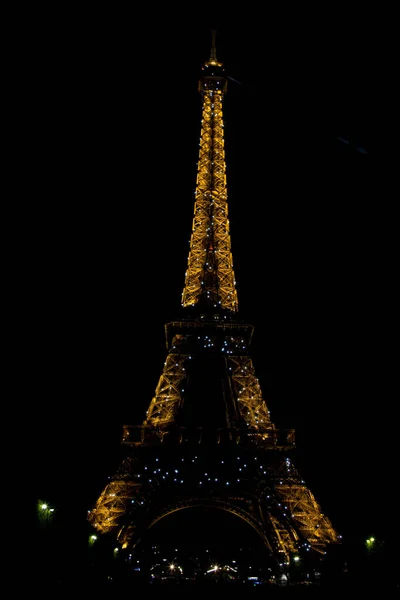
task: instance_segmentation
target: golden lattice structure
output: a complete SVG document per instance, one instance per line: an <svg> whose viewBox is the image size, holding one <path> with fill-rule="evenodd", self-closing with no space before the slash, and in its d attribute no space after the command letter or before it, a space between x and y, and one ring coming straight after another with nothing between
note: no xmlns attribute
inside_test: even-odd
<svg viewBox="0 0 400 600"><path fill-rule="evenodd" d="M184 307L197 305L202 303L206 306L225 309L234 313L238 311L238 303L233 266L228 215L223 110L223 98L227 88L227 79L223 76L222 63L217 61L214 46L210 60L204 64L205 74L198 86L203 98L200 142L193 222L185 284L182 296L182 303Z"/></svg>
<svg viewBox="0 0 400 600"><path fill-rule="evenodd" d="M126 425L123 429L123 446L127 453L118 470L111 478L89 515L89 521L100 532L113 534L123 547L133 549L156 523L174 512L196 506L228 511L250 525L259 535L271 555L281 567L303 552L323 555L329 545L338 543L339 537L287 455L295 448L294 430L277 430L272 420L250 354L253 326L239 320L228 216L223 112L222 107L227 84L222 63L216 59L214 35L210 59L204 65L199 87L202 98L202 119L194 214L188 264L182 297L183 318L165 324L167 355L159 380L141 425ZM217 466L224 463L224 483L216 484L221 475ZM214 481L211 488L204 478L204 472Z"/></svg>

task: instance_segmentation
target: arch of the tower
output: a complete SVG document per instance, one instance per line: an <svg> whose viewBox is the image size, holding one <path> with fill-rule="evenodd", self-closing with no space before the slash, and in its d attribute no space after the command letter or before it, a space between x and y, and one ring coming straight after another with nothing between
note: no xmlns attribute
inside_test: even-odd
<svg viewBox="0 0 400 600"><path fill-rule="evenodd" d="M258 498L250 494L240 497L217 497L207 498L199 496L181 497L172 502L166 501L165 505L149 510L147 519L138 526L131 517L119 530L118 538L123 547L129 547L133 549L145 540L149 533L159 524L173 515L183 511L199 508L209 512L219 510L232 515L253 530L260 540L270 558L280 562L289 561L292 554L296 553L297 549L298 536L295 530L287 522L283 524L277 516L267 510L263 510Z"/></svg>
<svg viewBox="0 0 400 600"><path fill-rule="evenodd" d="M155 517L148 526L148 530L149 530L162 520L175 513L185 510L198 507L208 509L215 509L224 511L237 517L250 526L257 534L270 552L273 553L273 548L263 526L251 513L240 508L232 503L216 499L206 501L201 498L191 498L182 501L177 505L166 509Z"/></svg>

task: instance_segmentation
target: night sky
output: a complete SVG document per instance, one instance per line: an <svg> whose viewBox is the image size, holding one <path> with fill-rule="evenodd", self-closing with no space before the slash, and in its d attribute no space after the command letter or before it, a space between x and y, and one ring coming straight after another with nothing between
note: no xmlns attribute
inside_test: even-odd
<svg viewBox="0 0 400 600"><path fill-rule="evenodd" d="M254 15L241 18L187 20L183 27L169 14L153 23L115 14L56 15L50 26L38 27L25 64L27 101L23 115L26 190L31 191L22 212L24 248L22 274L25 366L22 384L31 403L28 420L32 440L28 459L37 497L72 505L76 513L90 509L113 470L120 450L121 425L125 423L141 424L157 384L166 354L163 324L178 317L191 231L202 100L196 88L201 66L210 56L210 27L216 27L217 54L230 78L224 104L228 197L233 257L241 317L255 326L251 356L275 425L296 429L297 449L295 464L338 531L346 535L391 535L386 513L391 502L390 473L394 468L390 432L398 399L393 335L395 276L397 272L394 197L383 185L384 123L378 121L381 105L376 90L382 90L378 45L371 16L360 14L354 19L339 15L319 15L317 28L310 15Z"/></svg>

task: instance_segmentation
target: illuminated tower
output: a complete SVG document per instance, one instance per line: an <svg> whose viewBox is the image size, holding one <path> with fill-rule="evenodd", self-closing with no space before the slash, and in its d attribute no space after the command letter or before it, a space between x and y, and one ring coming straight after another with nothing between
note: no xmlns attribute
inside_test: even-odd
<svg viewBox="0 0 400 600"><path fill-rule="evenodd" d="M330 544L338 543L338 536L288 456L295 446L293 430L278 430L271 419L249 352L254 327L238 319L238 302L232 256L228 214L224 136L223 101L228 87L223 65L216 57L215 38L213 33L210 59L203 66L198 88L202 98L202 115L193 222L188 263L182 297L182 317L165 325L167 355L156 389L142 424L124 426L122 443L126 454L117 472L112 475L89 515L89 521L99 532L113 535L123 548L134 549L157 522L174 512L197 506L228 511L251 526L262 539L271 558L277 565L288 564L297 554L306 553L319 557Z"/></svg>

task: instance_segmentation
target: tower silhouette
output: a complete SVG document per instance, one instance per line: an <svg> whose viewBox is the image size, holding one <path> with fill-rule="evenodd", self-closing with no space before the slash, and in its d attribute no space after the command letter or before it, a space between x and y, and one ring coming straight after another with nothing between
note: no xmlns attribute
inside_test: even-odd
<svg viewBox="0 0 400 600"><path fill-rule="evenodd" d="M126 549L135 549L155 524L177 511L199 507L226 511L247 523L258 533L274 565L289 564L295 556L306 555L320 558L329 545L338 543L338 535L298 472L289 455L295 448L294 431L275 428L257 377L249 351L255 327L239 319L238 300L232 256L228 213L224 133L223 100L228 87L223 64L217 59L214 31L210 59L204 63L198 87L202 100L202 114L193 220L187 268L181 302L182 317L165 325L167 356L155 391L142 424L124 426L122 440L124 456L119 467L111 477L88 516L89 522L101 533L112 535Z"/></svg>

